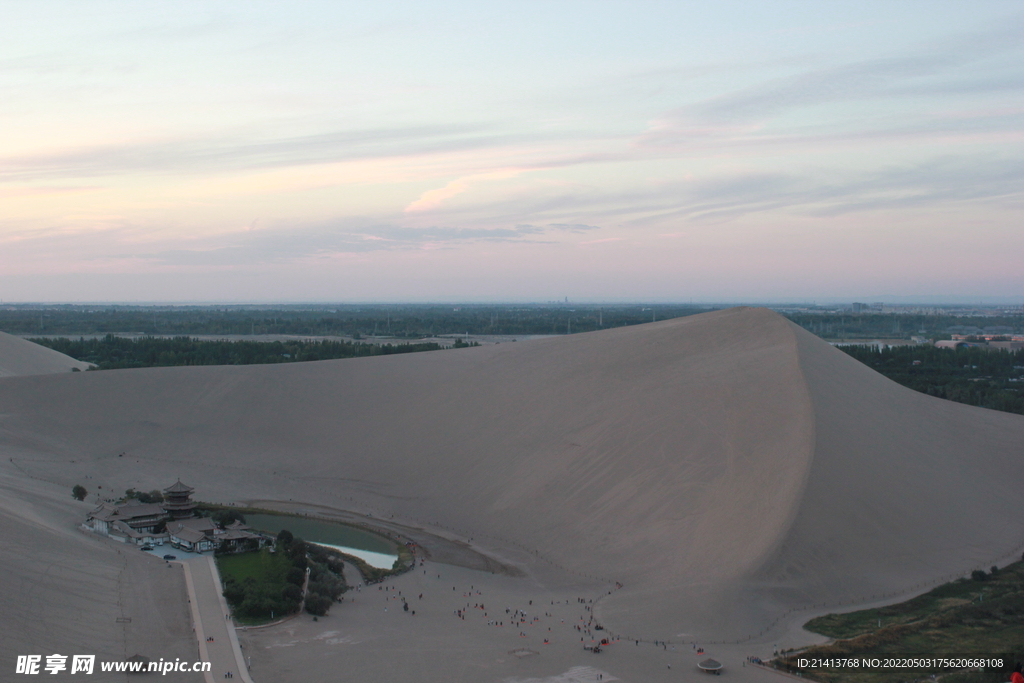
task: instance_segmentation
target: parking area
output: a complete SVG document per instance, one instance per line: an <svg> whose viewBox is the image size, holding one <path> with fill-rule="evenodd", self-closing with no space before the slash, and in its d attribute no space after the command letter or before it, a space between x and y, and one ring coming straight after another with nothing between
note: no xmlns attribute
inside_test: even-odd
<svg viewBox="0 0 1024 683"><path fill-rule="evenodd" d="M211 554L209 553L204 554L191 552L175 548L169 545L153 546L151 550L140 549L141 552L145 552L153 555L158 558L171 559L167 557L173 555L175 560L187 560L204 557Z"/></svg>

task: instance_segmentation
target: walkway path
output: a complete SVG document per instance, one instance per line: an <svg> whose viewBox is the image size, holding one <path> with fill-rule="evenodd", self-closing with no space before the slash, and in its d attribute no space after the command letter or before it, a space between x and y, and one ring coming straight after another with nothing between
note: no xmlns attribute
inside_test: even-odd
<svg viewBox="0 0 1024 683"><path fill-rule="evenodd" d="M229 672L241 683L254 683L248 673L239 645L233 622L228 617L229 613L213 558L206 556L183 561L196 634L204 660L212 662L212 672L206 675L206 683L225 680L225 674ZM207 641L211 636L214 641Z"/></svg>

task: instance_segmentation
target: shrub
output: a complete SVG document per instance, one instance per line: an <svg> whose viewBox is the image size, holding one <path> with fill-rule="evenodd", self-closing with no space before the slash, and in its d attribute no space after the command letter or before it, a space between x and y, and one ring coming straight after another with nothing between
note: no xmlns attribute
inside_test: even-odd
<svg viewBox="0 0 1024 683"><path fill-rule="evenodd" d="M155 489L147 493L143 492L140 492L136 495L140 502L145 503L159 503L164 501L164 497L161 491L157 489Z"/></svg>
<svg viewBox="0 0 1024 683"><path fill-rule="evenodd" d="M246 520L243 514L236 510L219 510L210 515L213 521L223 528L235 521L238 521L244 524Z"/></svg>
<svg viewBox="0 0 1024 683"><path fill-rule="evenodd" d="M307 552L307 544L301 539L297 538L288 544L285 550L286 555L294 566L304 570L307 565L306 550Z"/></svg>
<svg viewBox="0 0 1024 683"><path fill-rule="evenodd" d="M311 594L306 597L305 608L308 613L318 616L326 616L327 612L331 605L331 600L317 594Z"/></svg>
<svg viewBox="0 0 1024 683"><path fill-rule="evenodd" d="M299 586L289 583L285 587L282 591L282 597L287 600L293 602L301 601L302 597L302 592Z"/></svg>
<svg viewBox="0 0 1024 683"><path fill-rule="evenodd" d="M244 601L245 595L245 590L242 584L235 581L229 581L225 583L223 594L229 604L234 605L239 605Z"/></svg>
<svg viewBox="0 0 1024 683"><path fill-rule="evenodd" d="M305 571L298 567L293 566L288 571L286 579L289 583L300 587L305 581Z"/></svg>

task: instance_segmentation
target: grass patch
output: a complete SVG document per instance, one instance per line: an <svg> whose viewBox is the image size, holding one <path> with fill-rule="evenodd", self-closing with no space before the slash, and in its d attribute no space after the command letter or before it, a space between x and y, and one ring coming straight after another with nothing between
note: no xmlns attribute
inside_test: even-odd
<svg viewBox="0 0 1024 683"><path fill-rule="evenodd" d="M843 614L832 614L812 619L805 625L806 629L832 638L845 639L895 626L917 622L949 611L966 610L975 604L992 606L993 602L1024 592L1024 563L1018 562L994 574L986 574L984 580L965 578L939 586L929 592L898 604Z"/></svg>
<svg viewBox="0 0 1024 683"><path fill-rule="evenodd" d="M259 581L284 581L291 564L285 556L264 549L258 552L222 555L216 557L217 566L223 581L243 581L247 579L253 579Z"/></svg>
<svg viewBox="0 0 1024 683"><path fill-rule="evenodd" d="M903 603L843 614L831 614L813 619L805 625L806 629L837 639L831 644L809 648L799 653L790 653L777 661L781 668L797 671L804 677L837 683L880 683L892 681L911 681L937 674L947 683L1000 683L1009 679L1010 668L1017 659L1024 658L1024 563L1018 562L994 573L975 572L972 578L965 578L943 585ZM824 658L857 656L884 657L888 655L969 655L1009 655L1004 669L958 673L937 669L904 670L858 669L799 669L796 665L797 658Z"/></svg>
<svg viewBox="0 0 1024 683"><path fill-rule="evenodd" d="M224 589L223 593L237 620L247 624L265 623L298 611L302 600L301 587L305 578L304 568L297 567L294 560L279 548L278 552L272 553L266 548L259 551L219 556L215 558Z"/></svg>

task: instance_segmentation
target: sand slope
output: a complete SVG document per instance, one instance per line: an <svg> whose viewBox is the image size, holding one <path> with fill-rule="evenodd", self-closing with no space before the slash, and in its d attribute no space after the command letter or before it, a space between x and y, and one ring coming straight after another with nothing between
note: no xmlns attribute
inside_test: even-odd
<svg viewBox="0 0 1024 683"><path fill-rule="evenodd" d="M78 361L66 355L15 336L0 332L0 377L49 374L69 372L73 369L86 370L90 364Z"/></svg>
<svg viewBox="0 0 1024 683"><path fill-rule="evenodd" d="M905 390L773 313L757 309L734 309L641 326L530 342L442 352L275 366L172 368L12 378L0 383L0 470L14 481L30 475L67 489L88 473L113 490L164 487L180 476L206 500L288 499L375 514L462 537L524 570L531 585L579 582L625 585L596 608L609 629L646 638L738 639L757 634L787 610L825 601L862 600L993 563L1024 543L1024 516L1020 515L1024 418L949 403ZM4 549L5 563L27 563L25 552Z"/></svg>

